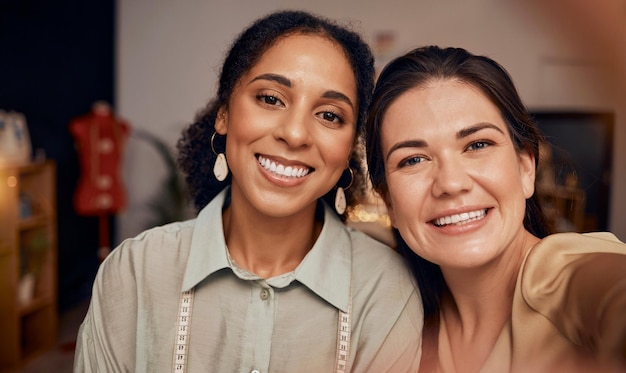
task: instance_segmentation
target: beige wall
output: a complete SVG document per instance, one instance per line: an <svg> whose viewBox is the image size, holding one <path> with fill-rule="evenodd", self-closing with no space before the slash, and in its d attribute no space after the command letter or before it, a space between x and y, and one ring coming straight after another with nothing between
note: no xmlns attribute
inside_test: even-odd
<svg viewBox="0 0 626 373"><path fill-rule="evenodd" d="M534 0L319 0L314 3L301 0L281 1L228 0L224 1L188 0L173 2L166 0L122 0L118 2L117 109L135 127L149 130L173 146L181 130L214 92L218 67L230 41L252 20L276 8L298 8L310 10L335 19L348 20L372 43L377 32L392 31L397 37L391 54L398 54L416 46L427 44L464 47L475 53L486 54L500 62L510 71L527 106L534 109L577 110L607 110L616 112L614 168L610 212L611 228L622 240L626 240L626 195L617 192L626 190L626 174L622 165L626 162L626 76L626 0L554 0L550 1ZM130 209L120 217L120 238L136 234L145 212L142 207L165 172L148 148L131 140L125 165L125 178L129 189Z"/></svg>

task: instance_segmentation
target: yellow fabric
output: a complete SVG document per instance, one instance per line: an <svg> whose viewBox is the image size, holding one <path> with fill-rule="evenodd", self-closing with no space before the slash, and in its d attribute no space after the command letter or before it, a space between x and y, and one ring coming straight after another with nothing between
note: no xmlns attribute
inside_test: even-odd
<svg viewBox="0 0 626 373"><path fill-rule="evenodd" d="M613 234L604 232L587 234L565 233L552 235L542 240L528 253L520 270L515 291L511 318L502 331L480 373L527 372L625 372L624 365L618 367L618 362L626 364L626 245L618 240ZM440 318L438 349L440 372L454 372L445 322Z"/></svg>

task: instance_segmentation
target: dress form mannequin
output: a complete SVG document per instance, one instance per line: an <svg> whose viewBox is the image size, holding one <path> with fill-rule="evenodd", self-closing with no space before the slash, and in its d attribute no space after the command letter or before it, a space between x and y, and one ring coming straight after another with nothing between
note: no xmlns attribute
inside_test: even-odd
<svg viewBox="0 0 626 373"><path fill-rule="evenodd" d="M115 117L109 103L98 101L93 104L92 112L71 121L69 129L76 142L81 172L77 188L74 197L74 206L78 215L99 216L100 234L99 260L103 260L110 251L108 220L109 216L114 214L126 207L126 194L120 175L121 164L124 147L129 131L129 127L127 123Z"/></svg>

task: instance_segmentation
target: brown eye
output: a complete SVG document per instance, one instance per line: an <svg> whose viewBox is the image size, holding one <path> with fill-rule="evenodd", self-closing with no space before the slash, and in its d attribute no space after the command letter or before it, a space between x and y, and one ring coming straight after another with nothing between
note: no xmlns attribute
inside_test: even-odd
<svg viewBox="0 0 626 373"><path fill-rule="evenodd" d="M344 123L343 118L336 114L331 112L324 112L323 114L323 118L326 120L335 122L336 121L340 123Z"/></svg>
<svg viewBox="0 0 626 373"><path fill-rule="evenodd" d="M345 119L340 115L331 111L324 111L317 114L318 117L327 122L330 122L336 125L341 125L345 124Z"/></svg>
<svg viewBox="0 0 626 373"><path fill-rule="evenodd" d="M256 96L258 100L259 100L265 104L273 106L276 106L283 103L276 96L264 94L261 94Z"/></svg>

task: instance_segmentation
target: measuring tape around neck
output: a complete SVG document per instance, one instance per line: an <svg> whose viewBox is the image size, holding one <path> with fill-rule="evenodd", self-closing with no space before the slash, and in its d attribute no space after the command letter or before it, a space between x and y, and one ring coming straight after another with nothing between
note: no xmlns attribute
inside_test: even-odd
<svg viewBox="0 0 626 373"><path fill-rule="evenodd" d="M193 307L194 289L192 289L181 293L180 303L177 320L177 329L175 347L173 371L176 373L184 373L185 371L188 353L189 337L191 318L191 314Z"/></svg>
<svg viewBox="0 0 626 373"><path fill-rule="evenodd" d="M347 364L349 355L351 331L350 315L352 304L351 293L347 312L339 311L339 321L337 341L336 362L336 373L345 373L347 370Z"/></svg>
<svg viewBox="0 0 626 373"><path fill-rule="evenodd" d="M173 373L185 373L188 354L189 339L191 320L191 315L193 307L194 289L189 290L181 293L179 309L177 320L177 328L173 368ZM347 312L339 311L338 330L337 337L336 365L335 373L344 373L348 371L347 368L350 346L351 328L350 317L352 305L351 293Z"/></svg>

